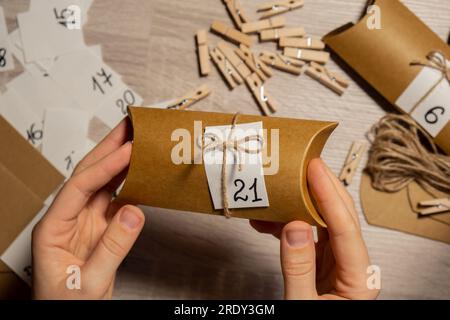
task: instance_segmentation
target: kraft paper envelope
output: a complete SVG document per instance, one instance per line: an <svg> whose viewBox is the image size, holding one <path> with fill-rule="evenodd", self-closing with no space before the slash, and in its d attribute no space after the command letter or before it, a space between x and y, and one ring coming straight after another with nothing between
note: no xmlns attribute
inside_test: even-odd
<svg viewBox="0 0 450 320"><path fill-rule="evenodd" d="M2 117L0 117L0 195L2 202L0 209L0 256L43 206L45 200L63 181L63 176ZM20 280L0 261L0 296L7 296L9 291L22 286L13 283Z"/></svg>
<svg viewBox="0 0 450 320"><path fill-rule="evenodd" d="M406 232L412 234L425 237L443 242L450 243L450 212L421 217L415 212L417 203L422 201L435 199L414 182L407 187L395 193L388 193L376 190L372 186L370 177L367 173L363 173L361 183L361 202L364 213L369 223L375 225ZM439 198L449 196L436 191L435 196Z"/></svg>
<svg viewBox="0 0 450 320"><path fill-rule="evenodd" d="M118 199L137 204L179 210L219 215L223 214L222 210L214 210L203 164L173 164L171 157L172 148L180 141L172 141L171 136L175 129L184 128L190 132L192 149L196 142L195 136L202 135L205 126L230 125L234 114L129 107L129 113L132 121L134 133L133 148L129 170ZM232 217L271 221L286 222L294 220L303 220L315 225L326 226L315 208L307 187L306 176L307 165L311 158L319 157L323 147L337 123L246 115L240 115L237 123L244 123L262 121L264 129L268 130L266 145L269 155L272 147L271 134L273 129L279 129L279 171L273 175L264 175L270 206L265 208L231 209ZM194 133L194 121L201 121L202 127ZM194 152L192 152L192 161L194 161Z"/></svg>
<svg viewBox="0 0 450 320"><path fill-rule="evenodd" d="M364 16L357 24L349 23L335 30L324 36L323 40L327 45L334 52L387 100L390 104L395 105L397 100L423 68L409 65L413 60L424 60L429 52L435 50L441 50L450 60L450 47L437 35L406 7L397 0L377 0L370 3L380 7L381 29L369 29L367 25L368 15ZM444 152L450 155L450 122L448 122L435 138L435 143L441 147ZM396 108L402 112L400 108Z"/></svg>

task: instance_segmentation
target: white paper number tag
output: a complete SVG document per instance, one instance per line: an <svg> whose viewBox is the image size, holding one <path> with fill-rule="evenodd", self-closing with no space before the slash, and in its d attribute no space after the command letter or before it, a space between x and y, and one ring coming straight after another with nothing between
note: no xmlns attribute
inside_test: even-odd
<svg viewBox="0 0 450 320"><path fill-rule="evenodd" d="M130 105L134 106L138 106L142 104L143 100L138 94L124 84L120 84L120 89L114 94L109 96L105 102L99 109L95 111L95 116L100 119L110 128L114 128L123 118L127 116L127 107Z"/></svg>
<svg viewBox="0 0 450 320"><path fill-rule="evenodd" d="M85 16L84 7L80 0L39 0L39 4L38 5L36 0L30 2L30 11L18 14L17 18L20 29L26 61L29 62L48 58L52 58L84 47L84 42L81 27L81 21Z"/></svg>
<svg viewBox="0 0 450 320"><path fill-rule="evenodd" d="M447 80L443 80L434 90L433 93L429 96L415 109L411 115L432 137L436 137L439 133L446 125L450 120L450 85Z"/></svg>
<svg viewBox="0 0 450 320"><path fill-rule="evenodd" d="M44 118L44 112L46 108L73 108L77 109L80 108L73 98L65 93L65 91L53 80L51 78L39 75L37 71L33 72L25 71L7 84L7 88L13 91L22 97L27 104L40 118ZM37 69L35 65L29 65L26 70Z"/></svg>
<svg viewBox="0 0 450 320"><path fill-rule="evenodd" d="M10 47L11 47L8 38L7 27L4 15L3 9L0 5L0 72L4 71L8 71L14 69L14 64Z"/></svg>
<svg viewBox="0 0 450 320"><path fill-rule="evenodd" d="M34 227L41 219L45 214L49 207L46 204L25 228L10 245L0 258L10 268L29 285L31 285L32 275L32 246L31 248L32 232Z"/></svg>
<svg viewBox="0 0 450 320"><path fill-rule="evenodd" d="M21 135L35 147L37 147L41 144L43 137L43 132L42 117L38 117L24 100L12 90L8 90L2 95L0 95L0 115L4 117Z"/></svg>
<svg viewBox="0 0 450 320"><path fill-rule="evenodd" d="M90 50L81 50L59 57L56 61L50 71L50 76L58 83L62 86L65 91L75 98L80 107L91 112L103 105L110 95L114 94L121 88L123 83L120 76L115 72L98 57L93 54Z"/></svg>
<svg viewBox="0 0 450 320"><path fill-rule="evenodd" d="M62 108L58 109L46 109L44 125L44 133L42 153L61 173L67 177L71 175L77 163L85 155L86 149L86 137L88 133L89 115L86 111L74 109Z"/></svg>
<svg viewBox="0 0 450 320"><path fill-rule="evenodd" d="M205 146L217 137L215 147L211 144L211 148L204 148L203 159L209 188L215 209L223 209L222 186L222 171L223 153L219 142L228 141L238 141L246 137L253 137L260 135L260 141L254 139L250 141L239 143L240 146L249 150L255 150L260 149L260 152L254 153L250 153L231 147L227 148L226 162L227 168L226 172L227 192L227 196L230 209L235 208L268 207L269 203L265 183L262 164L263 133L262 122L237 124L231 137L228 137L232 126L214 126L205 128ZM239 170L239 162L241 165L241 170Z"/></svg>
<svg viewBox="0 0 450 320"><path fill-rule="evenodd" d="M397 100L396 103L402 110L410 114L432 137L436 137L439 133L446 125L450 120L450 84L446 79L442 79L442 72L429 67L423 67L421 71ZM438 83L440 81L436 88L413 110L414 107L422 97L424 97L434 84ZM447 66L450 66L450 61L447 61Z"/></svg>

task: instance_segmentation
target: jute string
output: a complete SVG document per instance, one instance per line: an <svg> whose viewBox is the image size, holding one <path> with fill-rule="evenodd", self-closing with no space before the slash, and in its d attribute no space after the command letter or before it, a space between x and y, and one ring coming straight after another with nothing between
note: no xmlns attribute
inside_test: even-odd
<svg viewBox="0 0 450 320"><path fill-rule="evenodd" d="M431 188L450 194L450 157L440 154L436 146L432 140L420 126L407 115L402 115L388 114L380 120L377 124L373 126L369 134L372 145L370 150L367 171L372 176L372 185L375 189L386 192L396 192L402 189L413 181L429 192Z"/></svg>
<svg viewBox="0 0 450 320"><path fill-rule="evenodd" d="M224 214L228 219L232 216L229 208L229 204L227 184L228 184L227 177L227 150L231 150L233 153L238 155L238 170L242 171L242 153L257 154L262 151L263 141L262 137L259 135L253 135L244 137L240 139L231 139L235 129L239 113L236 113L232 120L230 131L226 140L222 141L219 136L213 133L205 133L203 136L203 153L204 153L210 150L218 150L223 152L221 175L221 193L222 197ZM252 141L258 142L258 146L254 150L245 145ZM209 138L209 142L205 144L205 138Z"/></svg>

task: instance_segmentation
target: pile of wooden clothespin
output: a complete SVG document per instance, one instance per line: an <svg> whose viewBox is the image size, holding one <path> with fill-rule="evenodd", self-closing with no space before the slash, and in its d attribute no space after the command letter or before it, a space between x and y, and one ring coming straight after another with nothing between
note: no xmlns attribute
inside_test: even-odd
<svg viewBox="0 0 450 320"><path fill-rule="evenodd" d="M304 72L341 96L349 84L339 75L329 71L325 66L330 57L329 53L325 51L325 44L319 39L308 37L303 27L287 27L285 17L278 15L303 7L303 0L276 1L262 5L256 10L261 13L260 20L251 22L238 0L223 0L226 7L234 23L234 27L218 21L214 21L211 26L211 30L229 42L221 41L214 47L209 47L207 30L199 30L196 35L200 72L201 76L207 76L211 72L210 59L215 64L231 90L245 82L264 115L269 115L277 111L277 105L266 90L265 85L267 80L273 75L272 68L298 76ZM275 51L264 51L256 53L252 50L253 42L252 34L259 34L259 41L277 41L283 52Z"/></svg>

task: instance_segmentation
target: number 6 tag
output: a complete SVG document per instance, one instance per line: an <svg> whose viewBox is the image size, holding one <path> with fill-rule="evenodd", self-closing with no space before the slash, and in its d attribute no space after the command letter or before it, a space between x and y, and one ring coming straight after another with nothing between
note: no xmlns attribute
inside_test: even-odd
<svg viewBox="0 0 450 320"><path fill-rule="evenodd" d="M241 148L227 148L226 162L227 170L226 169L227 196L230 209L237 208L266 207L270 205L267 194L263 172L262 162L263 136L262 122L237 124L230 138L229 135L231 129L230 125L222 126L206 127L204 135L206 145L211 136L218 137L221 142L228 141L242 141ZM204 149L203 158L208 184L214 207L216 210L223 209L222 186L222 171L223 153L221 147L211 149ZM252 136L260 136L261 140L248 141L244 142L242 139ZM252 151L246 153L244 149Z"/></svg>
<svg viewBox="0 0 450 320"><path fill-rule="evenodd" d="M442 71L428 67L424 67L418 74L396 101L396 104L405 112L409 114L419 124L434 138L440 133L450 120L450 85L447 79L442 77ZM450 67L450 61L447 61L447 67ZM438 84L434 87L431 87L435 84ZM432 88L431 92L428 91Z"/></svg>
<svg viewBox="0 0 450 320"><path fill-rule="evenodd" d="M411 115L432 137L436 137L439 133L446 125L450 120L450 84L446 81L442 81L428 98L413 111Z"/></svg>

